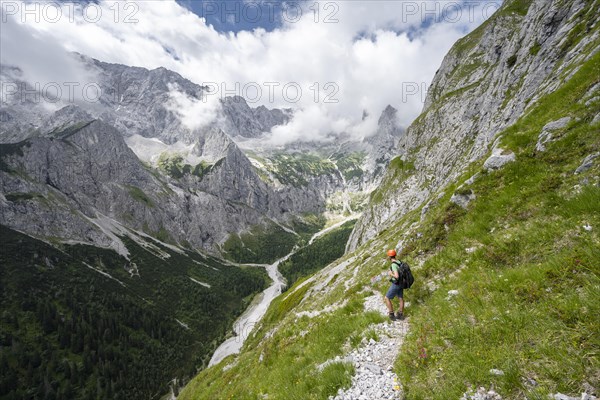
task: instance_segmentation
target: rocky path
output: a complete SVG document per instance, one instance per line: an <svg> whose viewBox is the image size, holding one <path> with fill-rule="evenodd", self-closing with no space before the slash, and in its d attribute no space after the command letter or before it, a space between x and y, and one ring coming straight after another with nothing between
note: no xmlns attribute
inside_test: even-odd
<svg viewBox="0 0 600 400"><path fill-rule="evenodd" d="M340 389L335 397L331 395L330 400L359 400L400 399L402 387L396 375L393 371L393 365L408 329L408 321L385 322L380 324L376 324L371 327L375 332L378 340L372 338L368 340L364 339L360 346L342 359L338 360L353 363L356 371L352 381L352 386L345 390ZM387 310L379 293L365 299L365 311L375 310L387 316Z"/></svg>

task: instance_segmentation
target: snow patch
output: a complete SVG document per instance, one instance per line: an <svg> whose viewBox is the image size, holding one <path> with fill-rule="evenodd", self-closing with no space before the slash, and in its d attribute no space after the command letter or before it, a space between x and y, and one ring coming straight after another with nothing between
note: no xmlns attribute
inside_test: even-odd
<svg viewBox="0 0 600 400"><path fill-rule="evenodd" d="M193 282L208 288L211 288L211 285L207 283L202 282L190 277L190 280L193 281Z"/></svg>
<svg viewBox="0 0 600 400"><path fill-rule="evenodd" d="M139 159L152 165L156 165L159 159L160 155L166 152L180 155L184 158L184 162L193 165L199 164L203 159L193 153L194 144L187 144L180 141L173 144L169 145L156 138L146 138L140 135L136 134L125 138L126 143Z"/></svg>

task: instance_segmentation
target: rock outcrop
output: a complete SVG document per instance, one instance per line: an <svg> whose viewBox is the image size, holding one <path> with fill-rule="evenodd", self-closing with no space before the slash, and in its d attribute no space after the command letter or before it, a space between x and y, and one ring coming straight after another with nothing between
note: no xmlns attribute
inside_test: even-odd
<svg viewBox="0 0 600 400"><path fill-rule="evenodd" d="M430 87L422 113L412 124L400 140L396 153L406 162L414 164L414 171L393 183L379 199L371 204L357 224L350 239L348 249L353 250L373 237L397 216L420 207L440 189L460 176L471 163L486 157L498 133L516 122L541 96L549 93L571 78L578 65L600 50L591 47L598 33L586 34L585 21L594 21L594 7L588 7L584 1L576 1L564 4L560 1L532 0L534 1L507 2L477 30L457 42L445 58ZM493 169L511 158L510 154L496 153L487 165ZM395 171L389 170L383 182L393 179ZM584 26L583 30L572 29L577 26ZM556 118L568 118L566 114Z"/></svg>

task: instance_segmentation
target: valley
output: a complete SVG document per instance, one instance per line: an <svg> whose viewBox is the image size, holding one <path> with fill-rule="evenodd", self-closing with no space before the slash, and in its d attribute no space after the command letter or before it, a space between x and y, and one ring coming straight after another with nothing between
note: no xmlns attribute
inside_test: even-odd
<svg viewBox="0 0 600 400"><path fill-rule="evenodd" d="M106 52L107 62L66 48L63 62L98 85L99 101L37 102L3 89L0 107L0 392L1 399L347 399L452 399L475 400L530 399L597 399L600 386L600 0L505 0L492 15L464 26L430 21L399 27L375 21L370 29L353 20L352 48L332 47L326 53L344 54L349 65L318 67L319 58L302 66L313 75L330 69L342 81L363 83L334 105L303 103L269 108L238 96L212 97L206 80L225 71L238 78L248 71L229 68L254 53L252 71L262 80L262 68L284 65L279 77L305 74L265 50L280 38L306 28L306 20L272 29L223 33L177 2L143 4L141 10L180 12L209 31L189 37L179 53L157 40L167 66L116 63ZM401 102L396 73L413 52L434 59L425 36L439 44L453 37L421 104ZM389 322L382 297L388 288L389 248L411 266L416 282L406 292L406 321ZM31 65L1 58L1 86L36 91ZM197 64L198 42L208 47L240 40L235 47ZM367 9L348 1L344 14ZM316 24L320 44L330 33ZM268 57L258 59L255 52L263 46ZM295 64L307 57L288 52ZM377 65L353 65L375 57ZM338 35L345 24L327 26ZM383 8L398 11L393 1Z"/></svg>

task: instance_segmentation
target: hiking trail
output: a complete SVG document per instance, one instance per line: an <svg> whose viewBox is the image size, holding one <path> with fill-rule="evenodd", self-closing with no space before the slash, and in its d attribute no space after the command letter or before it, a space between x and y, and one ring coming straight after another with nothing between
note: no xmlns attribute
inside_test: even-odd
<svg viewBox="0 0 600 400"><path fill-rule="evenodd" d="M378 324L371 325L368 329L373 329L379 340L364 338L360 345L343 358L337 358L331 362L348 362L354 364L355 370L351 387L345 390L339 389L336 396L330 396L329 400L358 400L401 399L402 386L393 370L393 366L409 327L408 320L402 321L388 321ZM377 311L387 316L387 309L383 302L383 296L375 291L373 295L365 299L365 311Z"/></svg>

